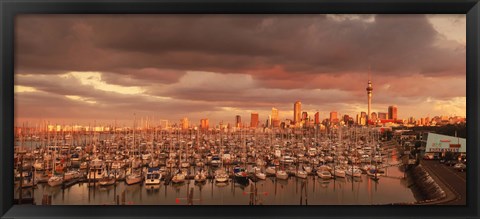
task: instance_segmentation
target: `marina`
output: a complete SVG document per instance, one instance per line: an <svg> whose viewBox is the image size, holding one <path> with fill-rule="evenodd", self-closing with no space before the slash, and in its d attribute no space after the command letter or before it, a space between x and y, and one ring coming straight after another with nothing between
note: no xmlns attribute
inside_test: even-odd
<svg viewBox="0 0 480 219"><path fill-rule="evenodd" d="M31 129L24 135L17 138L15 158L16 164L16 200L32 199L35 204L72 205L273 205L375 205L402 203L414 203L418 199L409 187L398 143L383 136L379 128L352 128L344 127L321 132L313 128L258 131L246 129L234 130L169 130L140 128L109 132L84 132Z"/></svg>

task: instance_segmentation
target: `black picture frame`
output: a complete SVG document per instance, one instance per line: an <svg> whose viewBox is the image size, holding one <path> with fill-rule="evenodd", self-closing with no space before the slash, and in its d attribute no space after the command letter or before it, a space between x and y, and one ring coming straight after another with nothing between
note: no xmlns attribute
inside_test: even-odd
<svg viewBox="0 0 480 219"><path fill-rule="evenodd" d="M0 133L1 144L0 159L0 214L4 218L86 218L109 217L113 218L124 217L165 217L169 218L178 217L188 218L233 217L243 218L248 217L292 217L296 218L317 217L416 217L420 218L433 217L479 218L478 190L480 173L478 160L480 156L478 148L479 143L478 128L480 121L478 116L480 92L479 69L480 55L480 4L478 0L242 0L73 0L0 0L1 44L1 81L0 98L1 102ZM135 14L156 13L191 14L277 14L309 14L313 13L360 14L466 14L467 20L466 54L467 78L467 150L471 159L468 159L467 184L468 197L466 206L399 206L395 205L359 206L212 206L45 206L13 205L13 148L14 136L13 132L14 116L14 33L15 15L28 13L41 14L116 14L131 13Z"/></svg>

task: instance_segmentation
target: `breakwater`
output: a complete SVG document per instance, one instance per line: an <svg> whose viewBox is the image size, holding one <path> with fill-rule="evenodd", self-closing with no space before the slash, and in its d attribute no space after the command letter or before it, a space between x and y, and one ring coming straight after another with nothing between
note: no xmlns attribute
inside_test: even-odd
<svg viewBox="0 0 480 219"><path fill-rule="evenodd" d="M408 186L412 189L418 200L415 204L419 204L433 202L441 200L447 197L445 192L421 165L419 165L410 168L407 173L408 175L407 180Z"/></svg>

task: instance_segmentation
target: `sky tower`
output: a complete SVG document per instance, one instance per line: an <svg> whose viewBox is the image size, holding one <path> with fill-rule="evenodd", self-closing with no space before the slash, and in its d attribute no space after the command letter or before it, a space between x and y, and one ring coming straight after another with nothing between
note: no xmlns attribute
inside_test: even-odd
<svg viewBox="0 0 480 219"><path fill-rule="evenodd" d="M367 93L368 103L367 122L370 119L371 115L371 103L373 87L372 86L371 80L368 80L368 85L366 89Z"/></svg>

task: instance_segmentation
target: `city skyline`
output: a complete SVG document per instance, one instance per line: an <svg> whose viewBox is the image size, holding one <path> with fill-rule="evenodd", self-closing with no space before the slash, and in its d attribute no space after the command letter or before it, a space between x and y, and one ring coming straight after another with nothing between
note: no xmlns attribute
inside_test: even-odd
<svg viewBox="0 0 480 219"><path fill-rule="evenodd" d="M159 120L168 120L178 124L185 116L191 124L198 124L201 119L208 118L211 125L221 122L235 124L235 115L241 115L243 123L250 123L250 113L258 113L259 124L264 123L275 107L280 120L293 119L295 101L302 102L300 116L305 111L312 119L317 111L321 120L329 117L330 112L338 112L339 117L347 114L352 117L368 110L365 89L369 78L373 85L371 112L388 113L388 106L398 105L398 118L455 115L464 117L466 113L465 22L465 15L308 15L296 16L264 15L246 16L234 15L202 16L168 15L130 15L122 17L103 15L21 15L18 20L16 29L17 45L15 76L15 113L17 123L48 120L54 123L84 123L117 121L130 124L134 116Z"/></svg>

